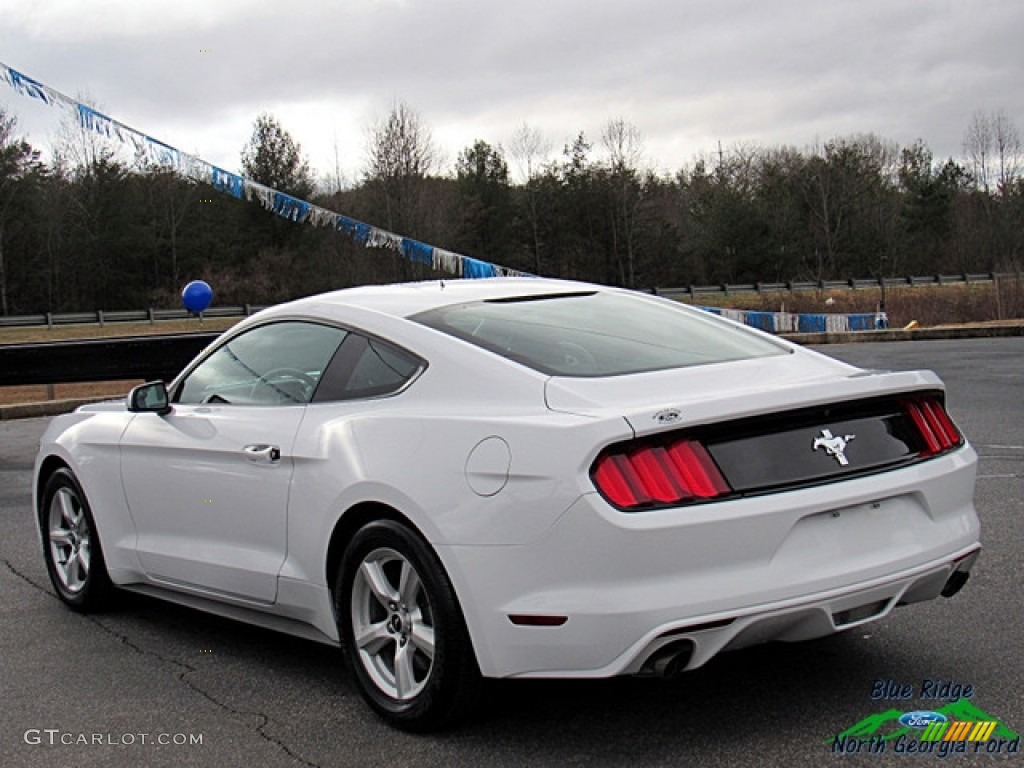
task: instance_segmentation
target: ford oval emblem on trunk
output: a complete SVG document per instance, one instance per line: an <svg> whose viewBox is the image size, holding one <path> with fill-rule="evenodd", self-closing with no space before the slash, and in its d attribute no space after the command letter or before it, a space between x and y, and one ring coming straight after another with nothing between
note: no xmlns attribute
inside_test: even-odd
<svg viewBox="0 0 1024 768"><path fill-rule="evenodd" d="M656 413L653 418L660 424L672 424L677 422L683 417L678 409L668 409Z"/></svg>

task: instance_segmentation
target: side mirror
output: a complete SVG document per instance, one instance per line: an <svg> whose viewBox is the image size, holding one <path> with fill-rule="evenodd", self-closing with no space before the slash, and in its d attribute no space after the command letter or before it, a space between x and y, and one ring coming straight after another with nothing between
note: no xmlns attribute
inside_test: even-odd
<svg viewBox="0 0 1024 768"><path fill-rule="evenodd" d="M169 398L165 383L161 381L153 381L134 387L127 396L127 409L131 412L151 412L162 414L170 412Z"/></svg>

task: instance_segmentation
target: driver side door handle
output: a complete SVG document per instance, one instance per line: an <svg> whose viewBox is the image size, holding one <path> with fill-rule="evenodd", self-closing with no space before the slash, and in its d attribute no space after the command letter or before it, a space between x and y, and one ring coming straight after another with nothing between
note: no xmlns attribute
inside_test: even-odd
<svg viewBox="0 0 1024 768"><path fill-rule="evenodd" d="M281 455L279 447L275 445L261 444L249 444L242 449L247 459L255 463L277 463L280 459Z"/></svg>

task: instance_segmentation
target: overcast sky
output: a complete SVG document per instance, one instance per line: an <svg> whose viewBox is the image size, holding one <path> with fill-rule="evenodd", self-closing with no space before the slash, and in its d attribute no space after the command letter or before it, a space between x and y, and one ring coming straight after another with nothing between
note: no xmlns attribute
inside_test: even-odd
<svg viewBox="0 0 1024 768"><path fill-rule="evenodd" d="M602 128L618 117L639 129L648 166L672 173L702 154L740 143L805 148L833 137L872 132L905 146L922 137L938 158L960 155L964 132L975 113L1001 110L1024 131L1024 3L1020 0L391 0L290 0L283 2L228 0L0 0L0 62L74 98L87 98L108 115L151 136L228 169L239 170L239 156L259 112L271 112L297 140L318 174L334 174L336 146L343 175L355 181L364 167L367 129L402 101L420 115L450 167L460 151L478 139L508 147L516 128L525 123L541 132L556 154L582 130L599 150ZM48 146L62 113L34 102L0 83L0 105L18 118L21 131L40 147Z"/></svg>

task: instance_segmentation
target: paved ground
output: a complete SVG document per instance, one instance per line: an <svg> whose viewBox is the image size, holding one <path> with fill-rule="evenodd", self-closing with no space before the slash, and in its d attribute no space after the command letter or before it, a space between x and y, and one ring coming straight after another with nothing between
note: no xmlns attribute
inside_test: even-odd
<svg viewBox="0 0 1024 768"><path fill-rule="evenodd" d="M828 640L798 645L775 645L729 654L673 683L638 681L500 683L491 686L480 720L457 732L423 738L387 729L365 710L332 649L139 598L118 612L84 618L62 608L48 585L30 521L30 467L44 419L0 423L0 734L0 766L458 766L819 766L833 763L928 765L936 756L893 755L830 755L827 738L889 705L906 710L925 703L871 701L877 679L912 685L916 696L927 678L974 686L974 704L1016 730L1024 732L1024 603L1020 596L1024 538L1024 338L828 346L826 352L859 364L883 368L932 367L948 382L951 411L981 455L977 501L986 549L966 590L952 600L901 609L882 622ZM953 765L994 765L1022 759L953 755ZM202 744L154 745L159 740L202 740Z"/></svg>

